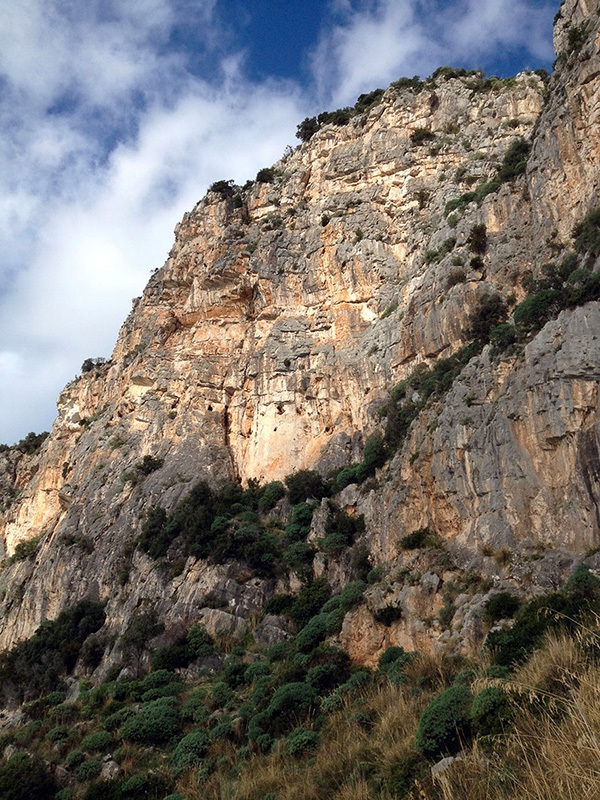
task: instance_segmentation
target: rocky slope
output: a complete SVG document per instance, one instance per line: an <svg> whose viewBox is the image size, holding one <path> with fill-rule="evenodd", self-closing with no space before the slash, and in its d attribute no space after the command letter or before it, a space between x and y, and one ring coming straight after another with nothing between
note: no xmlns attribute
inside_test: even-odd
<svg viewBox="0 0 600 800"><path fill-rule="evenodd" d="M0 646L10 645L81 597L107 600L107 629L119 632L137 609L151 603L170 626L202 619L212 629L246 627L273 593L297 587L295 575L269 580L253 577L241 563L214 565L190 557L174 578L131 545L151 504L171 509L199 478L217 485L228 479L271 481L306 467L327 473L361 459L365 438L381 426L380 411L394 385L422 365L454 353L468 341L473 313L485 297L498 293L511 309L526 297L526 282L539 278L544 264L568 252L574 227L599 200L600 39L597 1L565 0L554 33L558 65L548 83L532 72L501 82L444 71L417 88L398 84L346 125L327 124L249 187L216 186L177 226L175 243L165 265L155 272L122 329L111 360L91 367L60 394L56 424L37 454L4 454L3 495L12 495L0 519L4 552L10 557L18 543L41 537L33 556L4 564ZM348 616L341 638L356 660L369 661L389 642L411 647L476 637L476 595L445 629L436 616L459 569L477 570L491 580L547 586L562 579L575 557L599 544L598 403L600 308L594 301L563 312L521 347L494 355L489 347L468 364L447 394L421 411L400 451L371 481L344 489L341 504L366 518L365 538L372 562L389 564L388 581L370 590L367 605ZM426 525L445 539L453 555L452 570L397 553L398 538ZM519 137L532 142L526 173L475 199L466 194L496 177L503 158ZM347 560L319 555L314 567L338 587L350 576ZM403 620L388 626L377 624L369 611L392 602L403 607ZM485 224L486 252L473 258L473 229ZM161 465L143 475L138 466L146 455ZM208 608L206 597L218 593L225 609Z"/></svg>

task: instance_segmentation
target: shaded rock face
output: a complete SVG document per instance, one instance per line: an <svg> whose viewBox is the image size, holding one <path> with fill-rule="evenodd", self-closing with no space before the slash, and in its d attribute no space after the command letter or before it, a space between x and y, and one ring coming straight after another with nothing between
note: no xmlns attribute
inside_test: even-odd
<svg viewBox="0 0 600 800"><path fill-rule="evenodd" d="M108 627L122 630L136 608L151 602L169 625L199 621L242 631L274 592L294 590L293 578L268 581L252 577L242 565L211 566L190 558L177 576L168 575L131 547L150 504L172 508L199 478L216 485L228 479L279 479L299 468L316 468L323 473L360 460L365 438L379 426L378 413L392 386L421 364L455 352L467 340L472 312L484 296L498 292L512 306L526 295L520 280L534 275L571 241L571 229L598 200L600 77L598 3L566 0L556 26L557 69L547 85L529 72L482 91L473 77L436 79L418 92L389 88L378 105L341 128L329 124L275 166L274 182L209 194L177 225L175 242L166 264L154 273L123 326L110 363L92 368L65 388L58 401L58 419L39 453L17 459L5 454L0 492L11 499L0 517L3 551L10 556L18 542L42 536L36 555L4 568L0 646L10 645L83 596L107 601ZM547 324L520 355L494 359L488 351L469 364L443 401L422 411L401 451L378 475L378 485L346 492L347 507L366 515L368 545L375 562L394 559L398 537L428 524L468 559L482 547L517 549L528 542L574 553L599 543L598 379L600 322L598 303L588 303ZM422 647L435 633L425 620L441 608L441 585L404 588L400 582L394 599L405 608L404 620L386 631L379 626L353 646L351 628L345 644L367 663L386 641ZM445 205L493 177L512 142L520 136L533 142L526 175L449 215ZM487 226L487 252L474 262L469 240L474 225ZM343 563L316 565L337 587L349 578ZM130 480L142 458L150 454L163 464L140 481ZM282 635L275 622L262 638L275 640ZM573 51L571 29L581 27L580 46ZM208 596L220 598L219 614L206 603ZM426 128L434 136L419 142L417 130Z"/></svg>

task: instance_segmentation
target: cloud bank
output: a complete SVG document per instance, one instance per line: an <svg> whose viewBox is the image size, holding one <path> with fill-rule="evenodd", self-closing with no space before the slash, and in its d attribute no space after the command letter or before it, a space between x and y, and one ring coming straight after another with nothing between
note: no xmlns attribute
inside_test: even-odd
<svg viewBox="0 0 600 800"><path fill-rule="evenodd" d="M360 2L337 0L340 22L324 34L313 58L313 69L318 82L320 98L331 98L340 105L353 102L361 92L370 91L377 85L385 87L402 76L429 76L438 66L447 65L486 69L506 56L520 54L530 58L522 67L535 66L552 61L551 24L557 3L546 0L457 0L451 2L437 2L433 0L366 0Z"/></svg>
<svg viewBox="0 0 600 800"><path fill-rule="evenodd" d="M313 83L305 86L272 78L257 84L245 78L244 53L232 49L227 19L217 0L89 0L84 4L59 0L24 0L14 3L0 2L0 341L0 442L14 442L31 430L48 429L55 415L55 397L86 357L109 356L132 297L140 294L150 272L163 263L172 242L174 225L214 180L232 178L241 183L279 158L287 144L293 143L296 124L308 113L353 102L359 93L386 84L404 74L427 74L440 64L484 56L483 41L489 48L525 49L535 66L551 57L548 26L555 5L523 0L463 0L459 2L430 2L426 0L385 0L358 4L334 0L335 23L324 30L312 53Z"/></svg>

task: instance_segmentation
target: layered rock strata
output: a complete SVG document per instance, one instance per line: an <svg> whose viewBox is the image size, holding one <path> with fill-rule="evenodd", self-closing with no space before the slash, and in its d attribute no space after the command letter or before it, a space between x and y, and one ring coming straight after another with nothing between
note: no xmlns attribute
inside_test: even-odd
<svg viewBox="0 0 600 800"><path fill-rule="evenodd" d="M366 436L378 429L378 413L392 386L418 366L457 351L468 338L471 315L483 297L497 292L512 306L525 297L522 278L539 275L543 265L570 246L573 226L598 202L600 75L598 3L566 0L556 24L557 69L548 83L532 72L501 83L441 74L417 90L390 87L378 104L343 127L327 125L275 165L273 181L209 192L177 226L175 243L165 265L154 274L121 330L112 358L69 384L58 400L59 418L38 455L24 456L4 479L10 499L0 520L6 556L22 541L41 536L36 556L4 568L0 647L31 634L39 623L84 596L107 600L108 627L118 629L148 600L171 625L211 618L204 599L216 591L226 605L219 626L246 624L275 590L294 589L294 578L271 582L249 577L243 565L213 566L189 558L181 574L172 579L131 546L150 504L172 508L199 478L217 485L227 479L277 480L302 467L328 471L360 460ZM396 563L398 537L425 525L439 532L465 563L487 550L540 547L573 555L599 544L598 380L600 321L597 302L560 314L519 353L497 358L487 350L467 366L446 397L422 411L400 453L378 474L377 483L344 491L343 504L367 518L366 540L374 561ZM417 647L441 634L425 620L439 611L444 580L441 571L412 592L399 583L394 600L413 610L390 632L378 627L360 659L369 661L387 636ZM533 141L525 175L449 214L446 204L496 176L501 160L518 136ZM126 477L145 455L162 460L162 466L137 484ZM487 251L474 261L469 243L474 225L486 225ZM323 562L320 567L337 585L348 578L342 566ZM125 584L120 578L125 561L130 572Z"/></svg>

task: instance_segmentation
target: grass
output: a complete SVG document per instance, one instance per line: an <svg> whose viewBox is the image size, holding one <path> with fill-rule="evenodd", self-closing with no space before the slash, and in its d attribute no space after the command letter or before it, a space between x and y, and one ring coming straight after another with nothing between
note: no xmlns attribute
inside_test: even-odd
<svg viewBox="0 0 600 800"><path fill-rule="evenodd" d="M291 732L299 727L314 732L317 745L304 753L290 754L288 734L279 736L267 753L245 740L242 710L228 709L239 733L209 742L200 760L183 772L173 769L174 741L150 748L124 740L118 728L102 734L104 722L114 710L135 702L144 686L132 683L130 700L110 699L117 685L112 683L92 702L99 690L83 685L79 700L73 702L73 717L64 725L68 742L57 748L48 734L57 729L55 709L62 699L57 692L52 704L32 705L25 714L36 718L4 734L1 745L12 743L60 765L72 751L91 749L85 744L103 737L101 744L121 766L122 776L114 791L131 776L159 777L162 785L190 800L265 800L321 800L379 799L476 800L555 800L600 797L600 622L594 614L570 633L556 628L545 637L537 648L519 668L492 672L493 654L483 648L469 658L453 654L418 654L406 659L394 682L383 669L350 692L341 693L337 709L327 712L317 708L291 719ZM496 687L505 694L510 710L499 733L480 735L476 726L465 732L461 758L434 780L431 773L431 764L417 748L415 734L424 709L446 689L469 685L473 696ZM211 713L212 686L227 674L208 674L183 687L182 704L193 692ZM74 760L67 770L74 800L83 800L94 787L93 778L79 777ZM236 706L245 703L255 684L248 684L247 689L235 684ZM281 676L293 668L293 661L277 661L268 668ZM179 728L178 739L203 725L190 719ZM97 755L80 756L90 762Z"/></svg>

